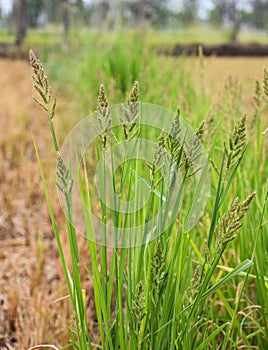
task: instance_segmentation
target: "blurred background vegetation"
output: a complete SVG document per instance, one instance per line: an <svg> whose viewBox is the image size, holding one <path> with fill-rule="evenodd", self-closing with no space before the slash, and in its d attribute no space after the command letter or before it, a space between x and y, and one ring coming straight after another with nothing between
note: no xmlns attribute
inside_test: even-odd
<svg viewBox="0 0 268 350"><path fill-rule="evenodd" d="M179 42L182 38L180 34L187 27L195 28L194 33L191 37L197 40L207 39L208 29L211 35L214 31L223 35L215 38L219 41L225 41L236 42L245 36L248 41L253 41L252 32L256 41L265 42L268 30L268 0L163 0L54 0L0 0L0 42L14 42L18 45L22 45L28 33L32 33L33 29L42 30L43 40L48 39L48 35L55 26L60 27L66 40L69 34L70 28L87 27L113 31L120 29L132 29L141 26L169 32L169 42Z"/></svg>

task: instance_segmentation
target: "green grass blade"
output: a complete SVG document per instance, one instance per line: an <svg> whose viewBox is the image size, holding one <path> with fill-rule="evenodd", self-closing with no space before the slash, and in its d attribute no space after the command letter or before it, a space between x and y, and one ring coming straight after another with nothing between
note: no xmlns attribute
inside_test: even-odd
<svg viewBox="0 0 268 350"><path fill-rule="evenodd" d="M228 324L229 326L229 322L223 324L210 334L195 350L201 350L205 349L205 347L220 333Z"/></svg>
<svg viewBox="0 0 268 350"><path fill-rule="evenodd" d="M202 295L201 299L205 299L206 297L214 292L224 284L228 282L230 280L238 275L242 272L247 269L253 265L253 261L246 259L230 272L223 278L210 288L204 293Z"/></svg>

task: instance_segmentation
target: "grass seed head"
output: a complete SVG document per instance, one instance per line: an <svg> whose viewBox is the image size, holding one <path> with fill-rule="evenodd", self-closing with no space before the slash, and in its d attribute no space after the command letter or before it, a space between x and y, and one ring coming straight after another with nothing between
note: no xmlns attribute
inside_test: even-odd
<svg viewBox="0 0 268 350"><path fill-rule="evenodd" d="M136 292L134 297L131 315L132 317L133 322L132 326L135 333L138 336L141 324L142 321L146 314L145 311L145 293L141 282L139 282L136 288Z"/></svg>
<svg viewBox="0 0 268 350"><path fill-rule="evenodd" d="M234 167L237 163L244 150L246 142L246 115L243 115L238 122L234 127L229 137L228 148L225 144L225 149L227 156L227 162L226 166L227 170L228 170Z"/></svg>
<svg viewBox="0 0 268 350"><path fill-rule="evenodd" d="M201 287L201 271L200 264L198 264L194 270L193 273L190 284L189 289L186 291L185 296L189 304L191 304L195 299Z"/></svg>
<svg viewBox="0 0 268 350"><path fill-rule="evenodd" d="M166 141L166 147L168 151L171 155L175 163L176 162L177 162L181 149L182 145L181 144L181 131L180 114L180 110L178 107L168 135Z"/></svg>
<svg viewBox="0 0 268 350"><path fill-rule="evenodd" d="M200 150L202 143L204 140L205 133L206 129L206 122L204 119L197 128L193 137L192 145L189 153L192 161L193 163L200 155Z"/></svg>
<svg viewBox="0 0 268 350"><path fill-rule="evenodd" d="M103 109L108 107L109 105L109 104L105 89L104 88L103 84L100 85L98 100L98 110L102 111Z"/></svg>
<svg viewBox="0 0 268 350"><path fill-rule="evenodd" d="M102 145L103 149L106 149L107 145L107 132L110 127L112 122L110 114L110 111L108 99L103 85L101 84L100 86L98 100L98 105L96 113L97 118L98 122L97 132L101 134L100 136L102 141Z"/></svg>
<svg viewBox="0 0 268 350"><path fill-rule="evenodd" d="M207 121L203 120L196 130L195 134L196 138L198 138L199 143L202 143L203 142L206 129L205 126L206 126L206 122Z"/></svg>
<svg viewBox="0 0 268 350"><path fill-rule="evenodd" d="M128 100L127 98L127 103L129 104L138 102L139 98L139 85L137 81L135 81L131 92L129 95Z"/></svg>
<svg viewBox="0 0 268 350"><path fill-rule="evenodd" d="M158 170L164 166L166 162L166 156L167 156L165 148L165 130L163 129L153 149L153 161L152 174L153 178L154 176Z"/></svg>
<svg viewBox="0 0 268 350"><path fill-rule="evenodd" d="M150 273L150 282L152 295L155 302L159 299L161 292L161 288L163 287L167 277L167 274L165 266L165 260L162 253L162 249L160 243L161 242L158 242L155 253L154 254L151 262Z"/></svg>
<svg viewBox="0 0 268 350"><path fill-rule="evenodd" d="M139 112L139 102L138 104L139 96L139 86L137 81L135 81L132 90L129 95L125 104L122 105L122 114L120 117L120 119L122 126L125 139L133 139L137 134L139 130L140 129L137 129L133 132L134 129L138 120Z"/></svg>
<svg viewBox="0 0 268 350"><path fill-rule="evenodd" d="M33 72L32 77L33 82L33 86L35 90L39 95L42 101L38 101L35 97L35 100L43 109L48 110L48 106L51 101L51 89L49 86L49 84L47 76L45 72L42 64L35 54L31 49L29 53L30 64Z"/></svg>
<svg viewBox="0 0 268 350"><path fill-rule="evenodd" d="M263 80L263 88L266 101L268 104L268 68L266 67L264 67Z"/></svg>
<svg viewBox="0 0 268 350"><path fill-rule="evenodd" d="M195 164L198 159L199 159L202 152L201 147L202 149L202 142L203 142L206 129L206 124L205 120L203 120L196 130L191 142L191 145L188 145L188 150L184 154L183 160L183 164L185 168L185 170L187 170ZM187 176L190 177L196 174L200 169L199 167L198 169L194 169L192 173Z"/></svg>
<svg viewBox="0 0 268 350"><path fill-rule="evenodd" d="M32 77L33 83L33 87L39 96L39 99L33 96L34 101L43 109L47 112L49 121L52 124L55 114L56 109L57 101L55 97L52 98L52 89L50 88L48 78L45 72L42 64L35 54L31 49L29 53L30 64L33 72ZM54 143L57 150L58 148L57 143L55 138ZM54 128L53 133L54 135Z"/></svg>
<svg viewBox="0 0 268 350"><path fill-rule="evenodd" d="M179 141L181 137L181 133L180 116L180 108L178 107L176 111L175 117L171 125L170 131L170 135L174 140Z"/></svg>
<svg viewBox="0 0 268 350"><path fill-rule="evenodd" d="M59 152L57 152L57 180L56 184L59 189L64 195L64 196L68 198L71 194L73 184L73 180L71 177L70 171L69 169L64 162L64 161Z"/></svg>
<svg viewBox="0 0 268 350"><path fill-rule="evenodd" d="M255 89L254 98L256 106L257 109L258 107L258 110L261 106L262 100L262 91L261 84L259 80L256 80L255 85Z"/></svg>
<svg viewBox="0 0 268 350"><path fill-rule="evenodd" d="M241 221L244 217L249 208L250 204L255 196L256 192L254 192L246 198L243 202L239 203L238 197L235 199L229 209L218 222L216 229L216 245L215 256L224 248L226 244L233 240L237 237L234 233L244 224Z"/></svg>
<svg viewBox="0 0 268 350"><path fill-rule="evenodd" d="M242 97L242 85L241 85L236 77L229 76L226 80L225 82L224 89L224 93L222 99L223 104L225 112L225 115L229 117L231 120L239 115L241 115Z"/></svg>

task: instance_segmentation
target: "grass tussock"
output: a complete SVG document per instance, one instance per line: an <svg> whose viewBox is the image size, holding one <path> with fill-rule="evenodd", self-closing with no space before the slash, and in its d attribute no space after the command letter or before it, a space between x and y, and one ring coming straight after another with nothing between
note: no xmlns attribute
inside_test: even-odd
<svg viewBox="0 0 268 350"><path fill-rule="evenodd" d="M207 210L200 224L189 233L185 233L181 217L152 241L147 241L148 223L165 190L166 202L172 192L176 167L180 167L184 174L181 186L186 186L190 174L195 174L192 162L200 157L200 142L207 137L204 121L198 127L190 145L181 133L181 120L179 111L174 114L174 120L169 131L162 130L156 141L156 148L152 149L154 162L146 164L150 171L149 181L151 192L147 208L124 215L108 211L104 199L101 204L102 232L102 246L100 250L94 240L95 235L90 208L91 198L88 179L79 177L80 194L82 201L90 262L88 276L92 276L97 327L95 333L91 332L91 321L87 319L82 276L80 269L80 258L72 208L72 167L65 164L59 153L51 109L41 104L47 114L58 162L58 186L65 198L67 232L71 262L67 263L64 253L56 219L52 207L38 151L37 156L50 215L72 307L73 324L69 326L69 342L73 348L86 349L100 348L119 349L205 349L209 347L226 349L230 347L239 348L240 344L257 345L264 349L266 342L264 293L266 288L266 277L263 270L257 269L258 263L263 263L263 254L257 253L261 233L268 195L258 199L260 204L257 210L258 221L254 230L250 223L251 207L258 188L249 184L252 194L246 193L241 180L246 168L247 146L246 117L242 116L233 126L228 141L214 138L211 145L211 157L216 156L212 161L215 172L212 177L212 195ZM102 151L96 143L95 159L105 158L108 149L119 143L122 136L129 142L142 131L137 112L138 98L138 85L136 81L120 117L122 134L117 130L110 131L111 123L110 105L104 88L100 88L96 115ZM106 224L110 217L116 225L116 230L137 222L144 227L144 244L127 248L119 248L116 243L110 252L106 245L107 239ZM113 173L113 182L120 184L119 193L129 198L133 175L142 177L143 168L137 161L131 170L127 165L119 174ZM239 314L252 304L254 297L263 317L258 320L258 328L243 328ZM172 155L164 163L168 170L159 178L159 165L168 154ZM250 254L246 254L245 235L248 231L252 238ZM43 76L43 66L36 67L31 55L32 68L35 76ZM106 185L104 180L105 168L101 168L101 191L106 196ZM228 258L234 249L240 252L240 257L230 264ZM253 282L257 291L257 283L264 283L259 291L252 295L250 291ZM227 265L227 273L223 273L220 261ZM233 286L237 283L242 286L235 294ZM124 185L126 177L131 185L127 190ZM239 202L237 192L246 199ZM254 273L248 273L255 261ZM109 251L112 259L107 262ZM265 69L263 93L265 93ZM54 117L56 102L52 108ZM261 113L258 120L262 126ZM256 277L261 274L263 282ZM38 89L42 100L46 101ZM135 127L139 131L131 133ZM244 182L249 183L249 175ZM163 221L167 214L164 210ZM257 144L251 147L261 147ZM257 148L259 154L262 148Z"/></svg>

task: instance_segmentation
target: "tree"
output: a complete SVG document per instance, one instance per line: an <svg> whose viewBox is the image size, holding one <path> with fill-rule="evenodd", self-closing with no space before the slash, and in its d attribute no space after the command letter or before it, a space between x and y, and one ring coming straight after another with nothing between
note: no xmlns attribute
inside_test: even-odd
<svg viewBox="0 0 268 350"><path fill-rule="evenodd" d="M95 1L97 0L93 1L92 1L90 5L88 5L87 10L90 15L91 19L91 23L94 27L94 25L100 26L105 22L107 14L108 13L110 8L110 4L108 0L103 0Z"/></svg>
<svg viewBox="0 0 268 350"><path fill-rule="evenodd" d="M78 19L80 24L81 23L81 19L85 24L88 20L88 14L89 16L88 10L83 0L71 0L70 3L72 7L72 13L75 15L76 19L75 17L76 22Z"/></svg>
<svg viewBox="0 0 268 350"><path fill-rule="evenodd" d="M68 39L68 35L70 27L71 17L71 12L70 5L67 0L64 0L62 4L62 16L64 32L64 37L67 42Z"/></svg>
<svg viewBox="0 0 268 350"><path fill-rule="evenodd" d="M129 11L135 21L142 22L146 21L150 22L153 26L159 27L167 22L170 16L171 12L167 6L168 0L139 0L129 1L126 0L122 2L125 10Z"/></svg>
<svg viewBox="0 0 268 350"><path fill-rule="evenodd" d="M197 18L197 14L198 6L197 0L184 0L182 4L181 18L184 23L186 24L190 24Z"/></svg>
<svg viewBox="0 0 268 350"><path fill-rule="evenodd" d="M219 25L223 23L226 17L227 9L227 4L225 0L215 0L213 1L214 7L210 13L210 19L212 23Z"/></svg>
<svg viewBox="0 0 268 350"><path fill-rule="evenodd" d="M38 21L43 10L44 10L45 2L44 0L28 0L28 16L29 26L35 28L38 26Z"/></svg>
<svg viewBox="0 0 268 350"><path fill-rule="evenodd" d="M232 27L230 38L232 43L236 43L238 40L238 35L240 30L241 24L241 20L240 11L238 7L239 5L239 1L235 0L225 0L225 18L229 23L230 21L231 29Z"/></svg>
<svg viewBox="0 0 268 350"><path fill-rule="evenodd" d="M62 1L60 0L45 0L45 10L47 17L48 22L54 23L55 22L60 21L60 5Z"/></svg>
<svg viewBox="0 0 268 350"><path fill-rule="evenodd" d="M26 36L27 30L27 0L17 0L14 4L14 10L16 26L16 35L15 44L20 47L23 43Z"/></svg>
<svg viewBox="0 0 268 350"><path fill-rule="evenodd" d="M241 16L239 6L239 1L235 0L214 0L214 9L211 11L210 16L212 22L216 24L218 24L229 23L232 29L230 37L231 42L237 42L240 29L241 25Z"/></svg>
<svg viewBox="0 0 268 350"><path fill-rule="evenodd" d="M252 0L253 16L252 21L253 21L253 25L258 29L264 29L268 27L268 1L262 0Z"/></svg>
<svg viewBox="0 0 268 350"><path fill-rule="evenodd" d="M82 15L83 15L84 11L85 11L85 7L84 2L83 0L75 0L73 3Z"/></svg>

